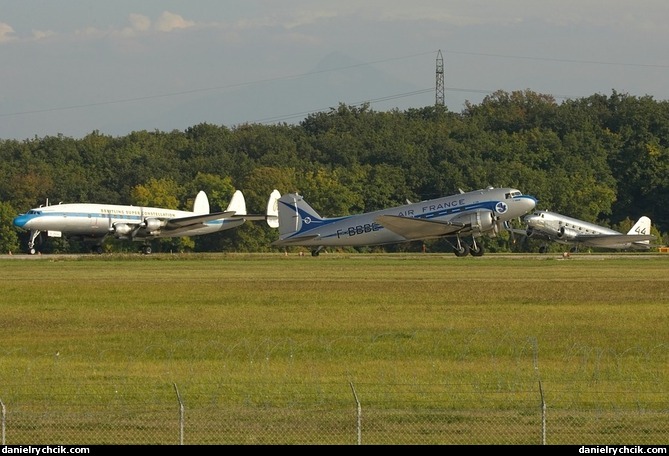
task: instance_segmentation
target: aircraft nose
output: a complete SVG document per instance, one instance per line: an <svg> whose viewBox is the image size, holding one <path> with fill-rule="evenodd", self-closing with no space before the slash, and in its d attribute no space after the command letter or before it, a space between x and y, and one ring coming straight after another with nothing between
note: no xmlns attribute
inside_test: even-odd
<svg viewBox="0 0 669 456"><path fill-rule="evenodd" d="M533 210L536 206L538 200L534 197L530 195L523 195L523 200L525 204L526 208L526 212L529 212Z"/></svg>
<svg viewBox="0 0 669 456"><path fill-rule="evenodd" d="M28 221L25 215L23 214L20 215L15 217L14 216L14 221L12 222L16 227L23 228L23 227L26 223Z"/></svg>
<svg viewBox="0 0 669 456"><path fill-rule="evenodd" d="M30 220L30 217L25 214L20 214L20 215L14 218L13 221L13 225L19 228L24 228L29 220Z"/></svg>

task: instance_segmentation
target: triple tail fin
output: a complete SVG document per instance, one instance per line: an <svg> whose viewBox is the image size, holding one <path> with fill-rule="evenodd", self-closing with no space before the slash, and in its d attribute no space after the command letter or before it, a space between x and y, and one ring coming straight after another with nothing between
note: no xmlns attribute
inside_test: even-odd
<svg viewBox="0 0 669 456"><path fill-rule="evenodd" d="M266 212L262 214L248 214L246 207L245 200L241 191L237 190L233 196L227 210L236 212L230 218L242 218L251 221L256 221L265 220L271 228L279 228L278 202L281 197L280 191L274 189L270 195L267 203Z"/></svg>
<svg viewBox="0 0 669 456"><path fill-rule="evenodd" d="M210 213L210 207L207 195L204 191L199 191L194 201L193 208L193 212L196 214L206 214Z"/></svg>
<svg viewBox="0 0 669 456"><path fill-rule="evenodd" d="M233 195L229 204L226 211L234 211L236 216L242 215L246 215L247 213L246 205L244 196L240 190L236 190Z"/></svg>
<svg viewBox="0 0 669 456"><path fill-rule="evenodd" d="M270 195L267 205L266 212L266 221L270 228L277 228L280 226L279 219L279 200L281 196L280 192L275 188Z"/></svg>

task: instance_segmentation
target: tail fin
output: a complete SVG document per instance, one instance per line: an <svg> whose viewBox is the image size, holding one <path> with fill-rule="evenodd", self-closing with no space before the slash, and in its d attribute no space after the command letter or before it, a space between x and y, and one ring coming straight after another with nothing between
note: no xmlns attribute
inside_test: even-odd
<svg viewBox="0 0 669 456"><path fill-rule="evenodd" d="M284 195L279 199L278 210L279 232L281 240L301 231L303 227L303 220L307 220L310 228L322 223L323 219L299 194L292 193Z"/></svg>
<svg viewBox="0 0 669 456"><path fill-rule="evenodd" d="M646 216L641 216L631 229L626 233L629 235L651 235L651 222L650 218ZM644 241L638 241L637 243L649 244L650 243L649 239Z"/></svg>
<svg viewBox="0 0 669 456"><path fill-rule="evenodd" d="M229 204L226 211L234 211L236 215L246 215L247 213L245 199L241 191L240 190L236 190L233 195Z"/></svg>
<svg viewBox="0 0 669 456"><path fill-rule="evenodd" d="M266 211L266 220L268 225L272 228L279 228L279 215L278 210L279 204L279 200L281 196L280 192L276 189L274 189L269 198Z"/></svg>
<svg viewBox="0 0 669 456"><path fill-rule="evenodd" d="M204 191L199 191L195 199L193 206L193 212L197 214L210 214L210 208L208 198Z"/></svg>

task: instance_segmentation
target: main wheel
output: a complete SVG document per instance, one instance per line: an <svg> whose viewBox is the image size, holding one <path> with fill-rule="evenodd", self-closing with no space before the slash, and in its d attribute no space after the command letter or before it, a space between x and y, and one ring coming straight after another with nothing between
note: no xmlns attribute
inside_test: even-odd
<svg viewBox="0 0 669 456"><path fill-rule="evenodd" d="M477 243L475 244L476 248L472 247L470 248L470 252L472 256L478 257L483 256L484 252L484 248L482 244L481 243Z"/></svg>
<svg viewBox="0 0 669 456"><path fill-rule="evenodd" d="M463 242L464 243L461 243L459 248L457 247L454 248L454 254L458 257L464 257L468 255L470 251L470 249L469 245Z"/></svg>

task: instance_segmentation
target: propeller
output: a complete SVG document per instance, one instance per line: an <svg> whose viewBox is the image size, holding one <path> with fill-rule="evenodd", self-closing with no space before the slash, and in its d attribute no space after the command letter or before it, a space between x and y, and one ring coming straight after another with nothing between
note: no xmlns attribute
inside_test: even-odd
<svg viewBox="0 0 669 456"><path fill-rule="evenodd" d="M507 231L509 232L510 238L513 243L515 243L515 239L514 234L513 227L508 219L503 222L503 228Z"/></svg>
<svg viewBox="0 0 669 456"><path fill-rule="evenodd" d="M141 229L146 227L146 220L144 217L143 210L143 206L140 206L140 222L135 229L131 232L130 237L131 239L135 239L134 238L139 231Z"/></svg>
<svg viewBox="0 0 669 456"><path fill-rule="evenodd" d="M508 220L504 222L505 228L509 231L510 235L510 241L513 246L517 243L516 233L517 235L516 230L510 220ZM522 219L519 215L518 219L517 226L522 226L523 224ZM527 240L527 236L523 236L523 240Z"/></svg>

